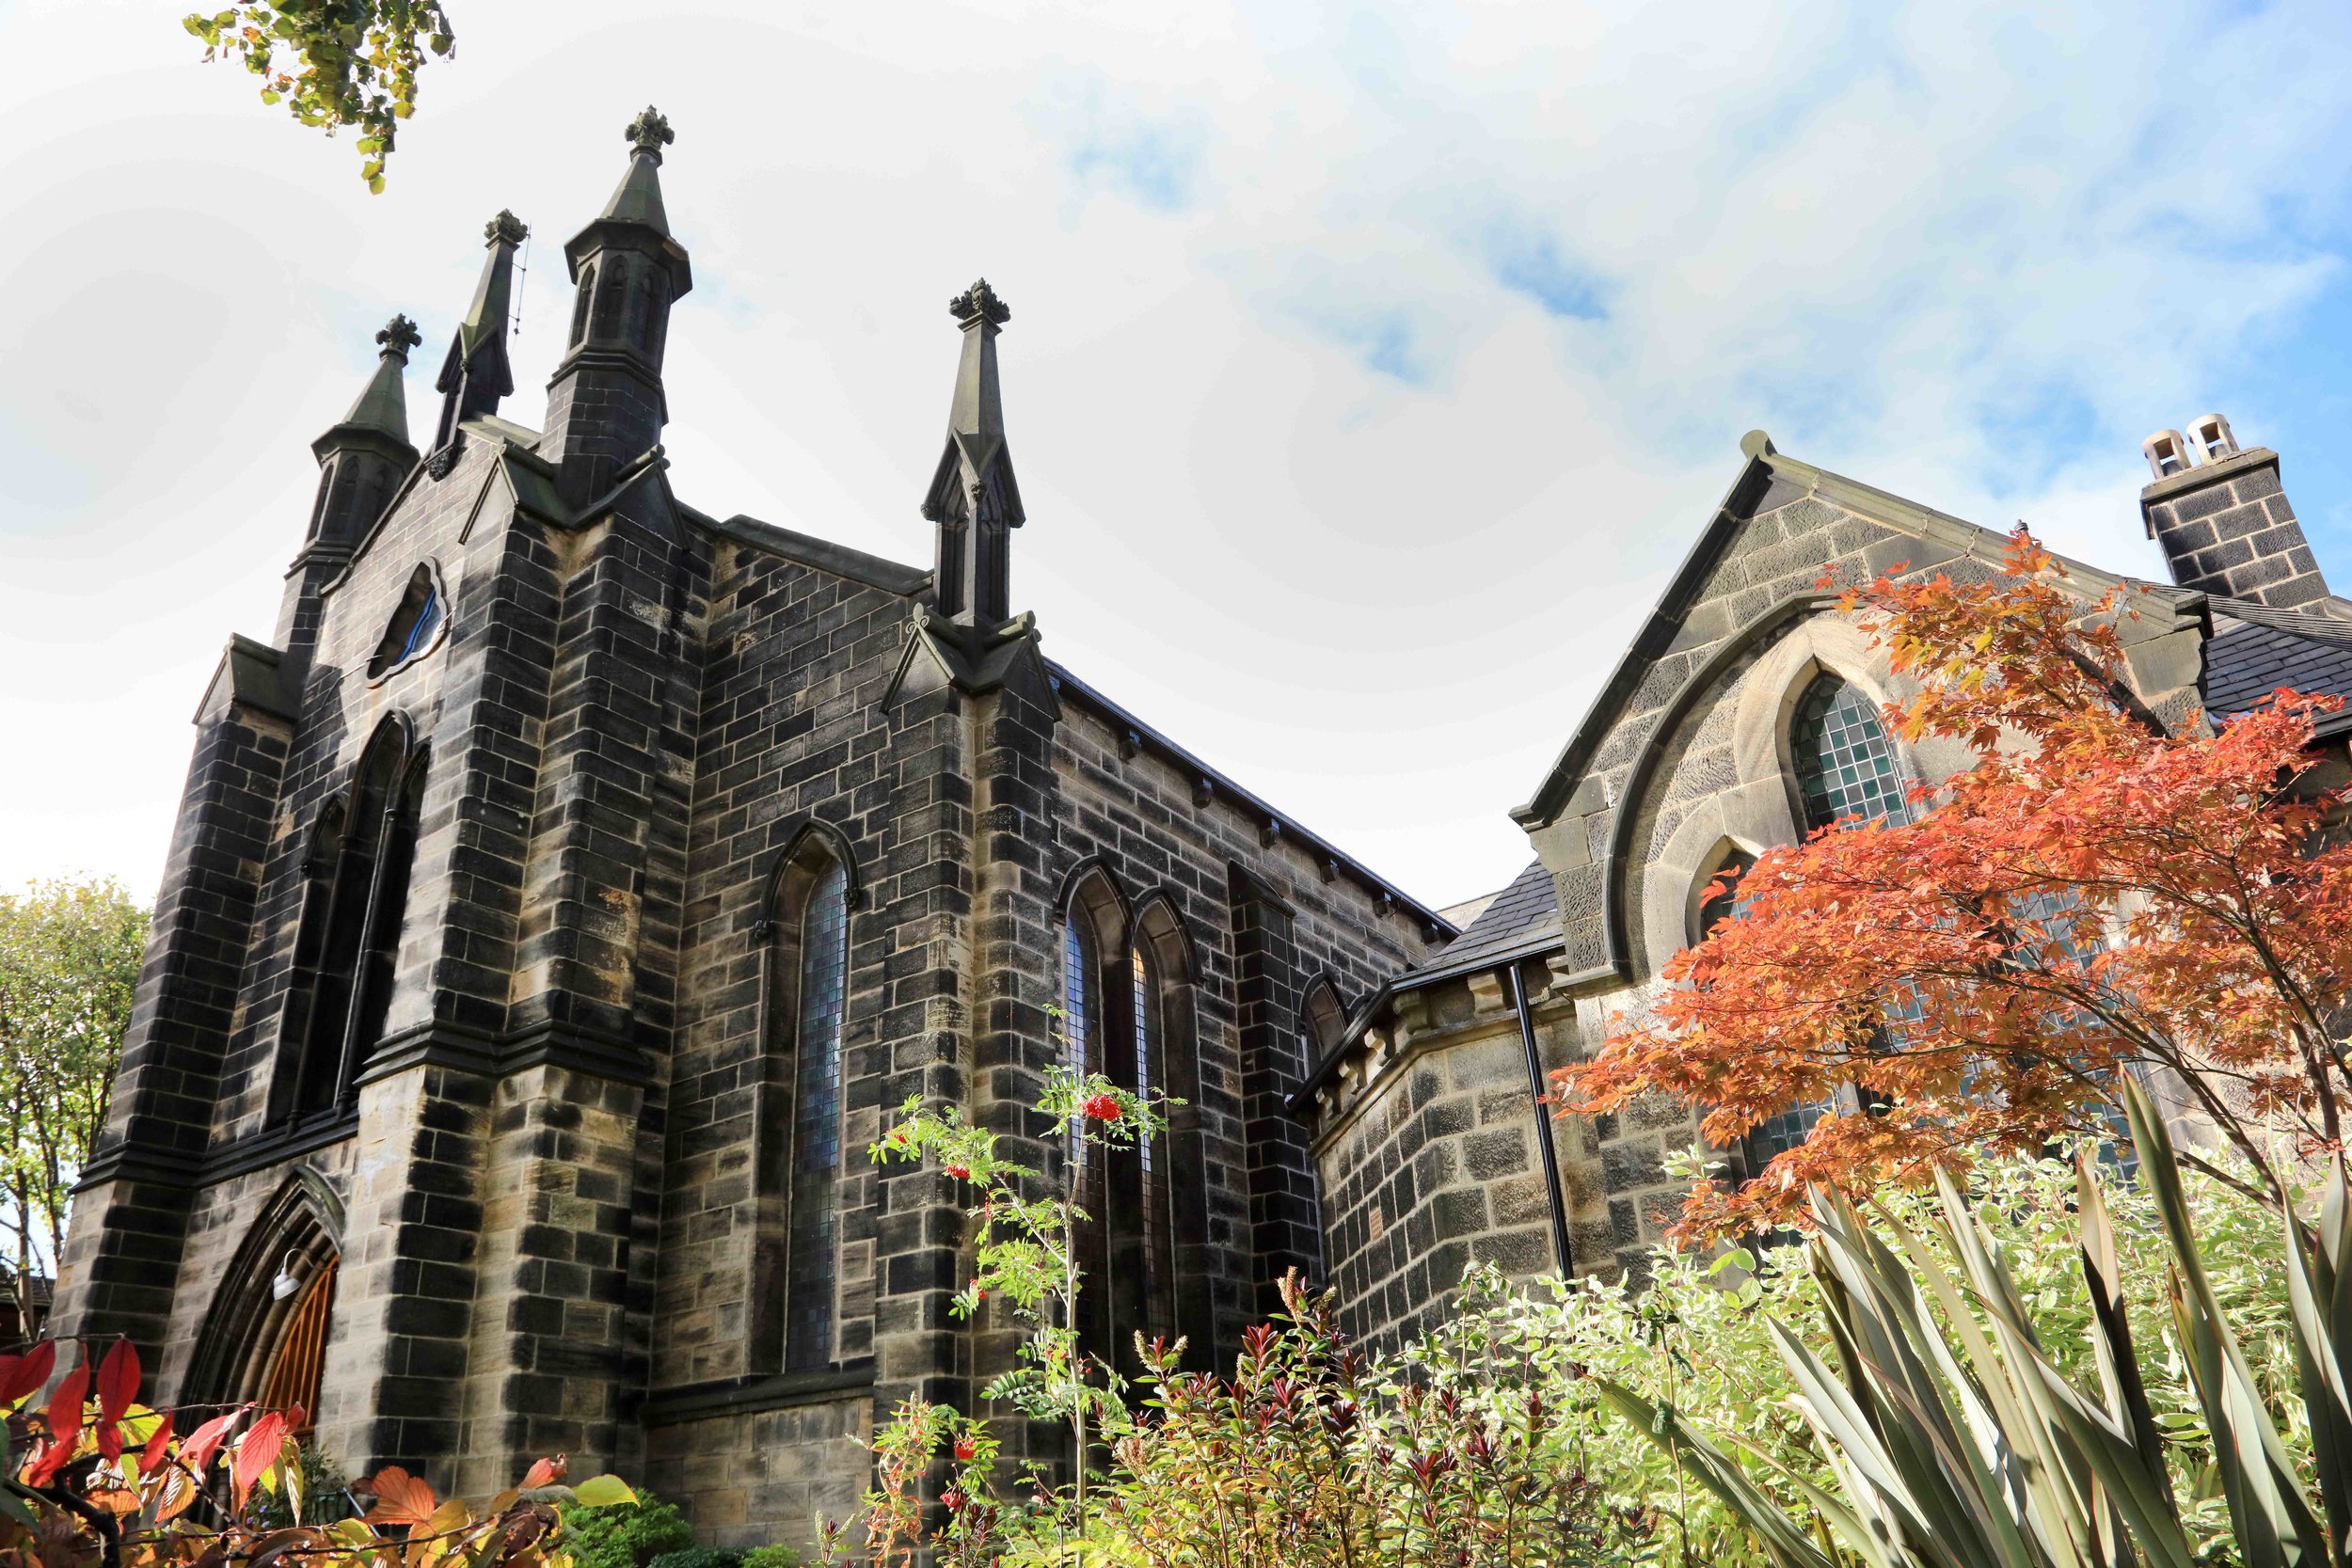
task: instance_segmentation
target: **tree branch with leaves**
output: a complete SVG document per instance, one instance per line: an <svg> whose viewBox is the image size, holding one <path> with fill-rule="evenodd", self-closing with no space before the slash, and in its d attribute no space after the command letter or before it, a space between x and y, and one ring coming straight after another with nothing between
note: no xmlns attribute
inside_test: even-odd
<svg viewBox="0 0 2352 1568"><path fill-rule="evenodd" d="M185 29L206 45L206 61L237 59L262 81L259 95L265 105L284 103L296 121L332 135L343 128L356 130L363 181L377 194L384 188L386 163L394 147L398 123L415 113L419 74L428 55L449 58L454 52L454 34L441 0L240 0L225 9L184 16Z"/></svg>
<svg viewBox="0 0 2352 1568"><path fill-rule="evenodd" d="M1613 1113L1648 1095L1672 1095L1705 1107L1702 1132L1720 1148L1790 1106L1832 1104L1801 1144L1734 1187L1703 1180L1685 1205L1679 1235L1702 1238L1802 1221L1812 1184L1857 1195L1884 1180L1919 1180L1988 1148L2030 1154L2070 1132L2116 1136L2121 1074L2135 1074L2193 1108L2246 1163L2226 1170L2185 1148L2183 1159L2275 1197L2287 1182L2280 1162L2343 1147L2338 1097L2352 1087L2341 1025L2352 998L2352 848L2328 836L2344 798L2324 784L2313 722L2340 701L2283 691L2217 727L2195 718L2167 732L2129 696L2121 628L2136 613L2117 592L2092 597L2069 589L2060 564L2021 528L1996 578L1884 578L1842 598L1919 692L1884 715L1903 739L1960 741L1975 762L1944 782L1914 785L1915 821L1845 821L1762 856L1737 884L1741 910L1668 964L1661 995L1616 1020L1599 1053L1555 1075L1565 1114Z"/></svg>

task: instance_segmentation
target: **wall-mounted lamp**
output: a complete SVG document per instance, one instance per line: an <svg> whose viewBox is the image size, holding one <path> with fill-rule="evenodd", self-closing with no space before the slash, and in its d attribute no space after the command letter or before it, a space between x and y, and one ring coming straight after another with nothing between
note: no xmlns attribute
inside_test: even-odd
<svg viewBox="0 0 2352 1568"><path fill-rule="evenodd" d="M283 1301L293 1296L301 1287L301 1282L294 1271L295 1253L290 1248L280 1269L271 1282L271 1294L274 1301Z"/></svg>

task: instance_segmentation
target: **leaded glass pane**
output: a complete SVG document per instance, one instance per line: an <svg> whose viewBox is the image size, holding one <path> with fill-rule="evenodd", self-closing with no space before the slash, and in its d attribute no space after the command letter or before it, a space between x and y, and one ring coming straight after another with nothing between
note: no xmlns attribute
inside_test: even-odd
<svg viewBox="0 0 2352 1568"><path fill-rule="evenodd" d="M1164 1150L1159 1136L1139 1138L1137 1148L1140 1184L1145 1322L1141 1326L1148 1339L1173 1332L1164 1300L1171 1275ZM1148 1101L1152 1090L1160 1086L1163 1024L1160 989L1154 966L1140 946L1132 951L1131 968L1135 1018L1135 1092Z"/></svg>
<svg viewBox="0 0 2352 1568"><path fill-rule="evenodd" d="M846 989L847 927L846 867L830 864L812 887L802 916L799 1004L796 1033L786 1336L787 1366L795 1370L827 1367L833 1357L840 1125L841 1048Z"/></svg>
<svg viewBox="0 0 2352 1568"><path fill-rule="evenodd" d="M1824 673L1817 677L1801 697L1791 726L1790 746L1808 833L1846 817L1883 818L1892 825L1910 821L1910 811L1895 753L1875 706L1859 691L1838 675Z"/></svg>
<svg viewBox="0 0 2352 1568"><path fill-rule="evenodd" d="M1065 921L1063 1027L1065 1034L1066 1063L1073 1075L1083 1081L1089 1071L1088 1039L1090 985L1086 942L1078 921L1074 916ZM1069 1135L1069 1156L1073 1167L1083 1168L1086 1149L1079 1120L1073 1117Z"/></svg>

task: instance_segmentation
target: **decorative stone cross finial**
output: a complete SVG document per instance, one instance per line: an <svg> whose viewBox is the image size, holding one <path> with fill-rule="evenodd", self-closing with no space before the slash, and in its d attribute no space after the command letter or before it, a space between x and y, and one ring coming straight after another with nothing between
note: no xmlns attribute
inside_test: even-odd
<svg viewBox="0 0 2352 1568"><path fill-rule="evenodd" d="M400 358L405 364L408 352L422 341L415 323L402 313L395 316L374 335L374 340L381 347L381 356Z"/></svg>
<svg viewBox="0 0 2352 1568"><path fill-rule="evenodd" d="M978 320L984 320L991 325L1000 326L1009 320L1009 309L999 298L985 279L980 277L963 293L950 301L949 309L952 315L968 325Z"/></svg>
<svg viewBox="0 0 2352 1568"><path fill-rule="evenodd" d="M661 155L661 148L675 141L675 135L666 118L649 104L626 129L625 135L639 151L650 154L658 164Z"/></svg>
<svg viewBox="0 0 2352 1568"><path fill-rule="evenodd" d="M485 225L485 233L486 243L518 245L529 235L528 226L509 211L501 209L495 218Z"/></svg>

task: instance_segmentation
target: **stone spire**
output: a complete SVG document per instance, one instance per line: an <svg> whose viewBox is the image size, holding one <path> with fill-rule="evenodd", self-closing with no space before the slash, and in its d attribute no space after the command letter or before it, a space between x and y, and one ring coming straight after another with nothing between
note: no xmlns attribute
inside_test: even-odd
<svg viewBox="0 0 2352 1568"><path fill-rule="evenodd" d="M549 385L549 409L541 454L559 464L559 488L577 504L603 491L623 467L657 447L667 415L661 374L669 315L674 303L692 287L688 253L670 234L659 175L664 149L675 139L667 119L650 105L624 130L630 148L628 167L601 214L565 245L565 258L576 294L565 355Z"/></svg>
<svg viewBox="0 0 2352 1568"><path fill-rule="evenodd" d="M367 430L382 435L405 448L408 443L404 381L409 352L422 341L414 322L403 314L396 314L373 338L379 348L379 364L369 382L342 422L313 443L316 451L344 430Z"/></svg>
<svg viewBox="0 0 2352 1568"><path fill-rule="evenodd" d="M1009 531L1025 520L1003 426L995 341L1010 311L983 278L949 302L949 309L964 334L945 448L921 512L936 528L937 550L934 589L938 611L960 625L991 628L1009 619Z"/></svg>
<svg viewBox="0 0 2352 1568"><path fill-rule="evenodd" d="M530 230L509 211L502 210L484 229L488 255L470 307L456 331L435 386L444 399L435 444L433 470L438 478L453 460L460 428L467 420L496 412L501 400L515 389L507 350L515 255Z"/></svg>
<svg viewBox="0 0 2352 1568"><path fill-rule="evenodd" d="M340 571L417 464L418 454L408 438L404 383L408 353L421 341L413 321L397 314L374 335L380 363L344 417L312 441L312 449L321 470L303 546L287 576L276 641L278 648L306 657L316 629L321 587Z"/></svg>

